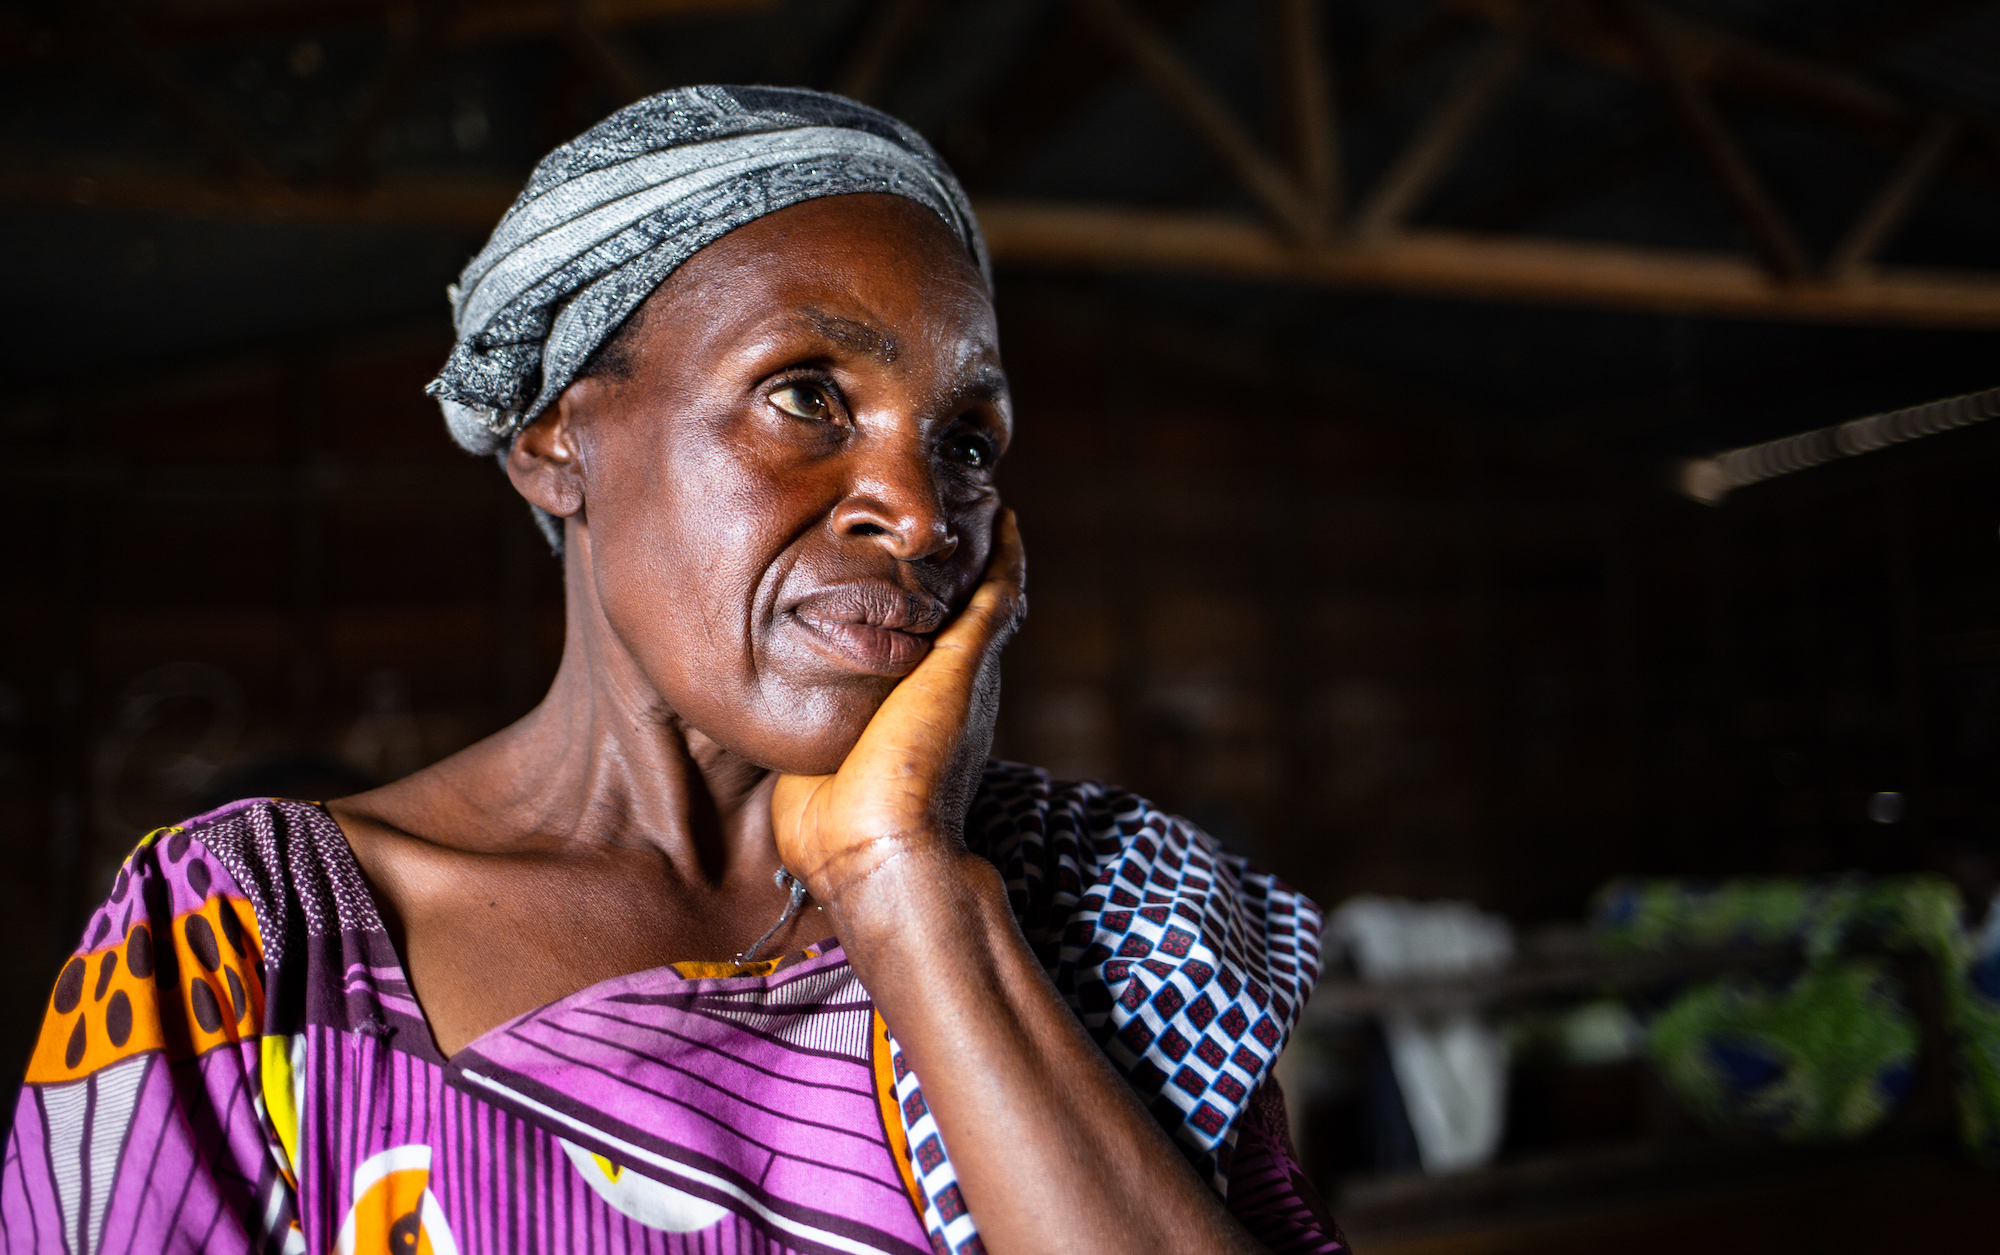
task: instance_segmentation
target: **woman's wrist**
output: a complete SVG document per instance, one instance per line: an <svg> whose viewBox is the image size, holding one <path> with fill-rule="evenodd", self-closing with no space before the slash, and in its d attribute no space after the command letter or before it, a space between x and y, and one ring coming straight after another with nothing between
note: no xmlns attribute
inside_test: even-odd
<svg viewBox="0 0 2000 1255"><path fill-rule="evenodd" d="M895 841L895 847L844 877L826 877L835 883L811 887L849 953L880 943L907 945L912 936L922 936L931 945L998 909L1007 912L1004 887L992 863L941 837L931 841Z"/></svg>

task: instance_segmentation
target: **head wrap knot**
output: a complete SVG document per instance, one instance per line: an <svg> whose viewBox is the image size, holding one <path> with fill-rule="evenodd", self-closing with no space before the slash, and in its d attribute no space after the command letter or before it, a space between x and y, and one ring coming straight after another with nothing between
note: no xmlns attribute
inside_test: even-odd
<svg viewBox="0 0 2000 1255"><path fill-rule="evenodd" d="M667 91L626 107L545 157L488 241L450 290L458 343L427 391L438 399L455 442L473 453L498 454L573 381L601 344L670 274L697 251L739 226L805 200L850 193L890 193L930 207L964 243L991 284L987 254L968 200L946 165L915 131L885 114L844 98L801 89L709 86Z"/></svg>

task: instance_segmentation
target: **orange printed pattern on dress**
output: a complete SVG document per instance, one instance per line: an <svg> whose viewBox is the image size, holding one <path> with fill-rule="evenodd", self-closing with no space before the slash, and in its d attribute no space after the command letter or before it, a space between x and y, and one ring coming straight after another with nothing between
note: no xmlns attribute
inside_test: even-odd
<svg viewBox="0 0 2000 1255"><path fill-rule="evenodd" d="M196 1057L218 1046L258 1036L264 1016L263 949L253 907L247 899L218 892L168 921L169 938L154 935L159 921L138 911L118 940L87 947L69 960L58 978L25 1079L38 1084L74 1080L148 1050L163 1050L173 1062ZM136 865L158 833L140 844L119 874L124 890L140 897L139 877L160 874L156 868Z"/></svg>

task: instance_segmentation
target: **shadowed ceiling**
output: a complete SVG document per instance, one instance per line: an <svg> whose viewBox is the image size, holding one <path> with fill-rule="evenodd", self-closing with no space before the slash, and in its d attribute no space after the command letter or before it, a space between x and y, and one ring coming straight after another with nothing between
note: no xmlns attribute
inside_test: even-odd
<svg viewBox="0 0 2000 1255"><path fill-rule="evenodd" d="M2000 4L1935 0L1215 0L583 0L571 3L382 3L377 0L132 0L125 4L11 5L0 14L0 262L14 297L4 352L18 394L291 345L357 330L441 322L445 287L541 153L639 93L694 82L778 82L842 90L877 103L923 130L960 169L995 239L1002 306L1019 319L1062 308L1100 320L1166 320L1290 364L1355 366L1452 402L1621 450L1695 452L1992 384L2000 321Z"/></svg>

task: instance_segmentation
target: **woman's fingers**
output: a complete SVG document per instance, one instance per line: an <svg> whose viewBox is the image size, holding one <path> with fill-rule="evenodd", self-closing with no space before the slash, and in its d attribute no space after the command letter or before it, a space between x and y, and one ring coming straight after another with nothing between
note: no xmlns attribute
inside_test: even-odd
<svg viewBox="0 0 2000 1255"><path fill-rule="evenodd" d="M1017 626L1025 607L1025 555L1014 510L1004 508L994 522L994 544L982 580L964 611L937 637L933 652L940 648L955 649L968 646L980 651L997 642L1003 644L1007 635Z"/></svg>
<svg viewBox="0 0 2000 1255"><path fill-rule="evenodd" d="M962 808L990 742L998 691L998 654L1022 616L1025 557L1013 511L1004 509L994 522L994 544L985 573L968 604L937 638L924 660L890 692L835 776L780 776L771 807L781 853L790 869L823 894L819 876L831 869L837 879L863 870L874 858L863 851L884 842L931 837L958 821L944 812Z"/></svg>
<svg viewBox="0 0 2000 1255"><path fill-rule="evenodd" d="M968 604L937 637L928 656L891 693L869 727L871 732L887 718L892 723L911 708L923 705L965 706L983 668L1005 644L1025 614L1025 556L1013 510L1003 510L994 525L994 545L985 573Z"/></svg>
<svg viewBox="0 0 2000 1255"><path fill-rule="evenodd" d="M942 772L954 754L974 704L983 671L1018 624L1024 600L1025 557L1013 511L1004 509L995 522L994 546L985 575L965 609L937 637L929 654L889 695L842 766L842 776L887 772L896 777L933 777Z"/></svg>
<svg viewBox="0 0 2000 1255"><path fill-rule="evenodd" d="M804 862L817 845L813 802L820 791L835 778L829 774L813 776L781 774L775 785L771 803L774 830L779 847L781 863L795 875L806 877L809 871L818 871L817 865L809 869Z"/></svg>

